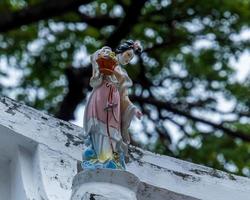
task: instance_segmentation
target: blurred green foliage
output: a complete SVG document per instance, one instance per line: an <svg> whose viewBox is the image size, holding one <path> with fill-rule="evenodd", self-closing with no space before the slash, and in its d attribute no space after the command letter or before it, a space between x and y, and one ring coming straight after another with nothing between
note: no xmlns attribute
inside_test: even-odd
<svg viewBox="0 0 250 200"><path fill-rule="evenodd" d="M250 135L250 78L240 83L235 77L236 72L231 61L239 59L242 54L249 51L250 40L241 37L242 32L249 31L250 7L250 0L191 0L187 1L179 0L152 0L146 2L141 12L138 23L133 27L127 38L137 39L141 41L146 51L132 65L127 67L128 72L135 82L135 86L132 90L132 94L146 98L153 98L174 105L179 109L187 113L215 123L219 123L235 131L239 130ZM64 71L71 66L76 68L89 66L88 56L102 46L117 26L112 24L103 26L85 23L81 18L83 14L91 18L106 17L119 20L129 13L125 13L125 7L130 5L132 1L128 0L112 1L97 0L82 6L75 12L71 12L52 18L38 21L7 32L0 33L0 56L1 60L0 73L0 80L4 80L8 76L16 78L16 84L7 85L0 81L0 91L2 95L9 96L41 110L54 114L57 110L67 91L67 82ZM187 117L148 103L139 102L139 105L145 114L143 134L147 137L146 147L156 152L172 156L250 177L250 146L249 142L231 137L224 131L200 123ZM16 12L42 2L37 0L1 0L0 5L0 13ZM146 87L144 81L138 78L142 72L149 83ZM230 101L231 108L225 111L223 107L224 103ZM79 60L78 55L87 55ZM7 65L7 69L3 67L5 61Z"/></svg>

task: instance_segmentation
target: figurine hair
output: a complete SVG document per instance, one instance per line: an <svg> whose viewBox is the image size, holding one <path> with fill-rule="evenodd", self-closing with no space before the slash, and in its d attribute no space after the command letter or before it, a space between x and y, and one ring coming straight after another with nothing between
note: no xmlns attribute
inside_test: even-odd
<svg viewBox="0 0 250 200"><path fill-rule="evenodd" d="M120 54L128 50L132 49L136 55L137 55L141 54L142 50L142 49L139 43L137 42L132 41L134 40L127 40L127 41L121 44L115 49L115 53L118 54Z"/></svg>

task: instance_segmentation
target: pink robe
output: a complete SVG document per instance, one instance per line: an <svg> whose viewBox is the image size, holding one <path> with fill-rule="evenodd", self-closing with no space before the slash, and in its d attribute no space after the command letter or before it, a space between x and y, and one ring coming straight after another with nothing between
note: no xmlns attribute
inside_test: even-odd
<svg viewBox="0 0 250 200"><path fill-rule="evenodd" d="M104 75L99 73L97 64L94 59L92 59L93 71L93 75L90 81L90 85L94 88L93 89L87 101L84 114L84 136L86 137L90 136L92 146L96 153L98 162L104 163L105 161L114 159L114 152L125 155L127 154L127 145L130 139L128 133L128 128L130 124L131 120L135 114L136 107L130 102L121 113L121 103L124 99L124 91L127 91L128 87L132 86L132 82L124 69L121 69L118 65L118 69L122 75L123 79L119 81L114 75Z"/></svg>
<svg viewBox="0 0 250 200"><path fill-rule="evenodd" d="M92 143L95 150L97 154L99 161L105 161L113 158L113 152L118 150L116 144L122 140L121 133L121 124L120 101L120 95L117 86L113 83L107 80L103 80L100 86L94 88L88 100L88 102L85 108L85 129L88 134L92 134L92 139L93 139Z"/></svg>

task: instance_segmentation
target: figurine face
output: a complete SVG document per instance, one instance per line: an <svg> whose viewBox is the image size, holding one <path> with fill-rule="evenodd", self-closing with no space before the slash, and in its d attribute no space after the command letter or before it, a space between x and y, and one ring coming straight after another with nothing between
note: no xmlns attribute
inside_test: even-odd
<svg viewBox="0 0 250 200"><path fill-rule="evenodd" d="M118 59L120 63L120 64L125 65L129 63L132 59L134 57L134 53L132 49L131 49L129 50L128 50L120 54L118 54Z"/></svg>

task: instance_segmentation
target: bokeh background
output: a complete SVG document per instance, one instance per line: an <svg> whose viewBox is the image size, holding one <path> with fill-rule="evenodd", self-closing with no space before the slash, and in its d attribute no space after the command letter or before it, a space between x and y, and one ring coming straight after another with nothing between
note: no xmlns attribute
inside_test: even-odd
<svg viewBox="0 0 250 200"><path fill-rule="evenodd" d="M168 155L234 173L250 177L250 55L249 51L250 37L250 0L115 0L59 0L0 0L0 94L17 100L62 119L82 126L82 118L86 99L91 89L89 85L91 70L89 55L104 45L114 48L122 41L126 39L140 40L144 48L144 52L139 56L135 57L130 65L125 67L134 84L130 91L130 98L143 112L144 116L142 121L135 120L131 126L132 144L162 154Z"/></svg>

